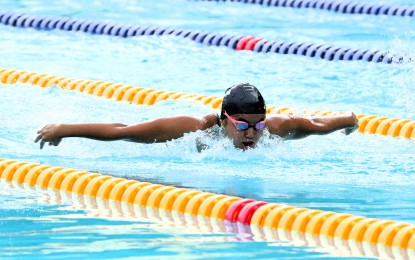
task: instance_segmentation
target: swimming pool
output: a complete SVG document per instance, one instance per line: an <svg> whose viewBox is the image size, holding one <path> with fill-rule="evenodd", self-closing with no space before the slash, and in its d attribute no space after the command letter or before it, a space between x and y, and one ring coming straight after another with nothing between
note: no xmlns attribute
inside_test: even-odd
<svg viewBox="0 0 415 260"><path fill-rule="evenodd" d="M194 144L199 132L166 144L145 145L117 142L104 143L79 139L64 140L59 147L50 147L40 150L33 140L38 127L51 122L115 122L132 123L167 115L210 113L212 108L185 101L165 101L152 106L138 106L123 102L116 102L54 87L45 89L26 84L2 85L0 146L1 157L90 171L144 181L303 207L404 222L413 224L414 195L413 140L357 133L346 137L339 133L289 142L269 141L257 149L244 152L234 150L226 140L217 143L210 140L211 149L198 153ZM226 88L239 82L250 82L259 88L269 104L296 109L300 113L304 110L350 111L387 117L414 118L413 64L384 64L344 61L333 62L301 56L240 52L225 48L207 47L188 40L169 36L121 38L60 31L38 31L1 25L0 67L32 71L71 78L89 79L130 84L142 87L218 96L222 96ZM212 225L187 221L148 209L141 209L132 216L119 211L120 206L104 207L106 202L89 202L63 193L18 187L2 181L1 220L2 258L67 258L71 257L106 258L121 258L142 257L147 259L164 257L187 258L322 258L354 254L331 247L320 247L300 241L267 241L248 232L243 227ZM63 2L56 6L47 6L37 1L16 1L2 7L15 12L144 25L156 25L262 37L268 39L301 42L325 43L345 47L375 49L411 54L413 43L413 18L349 15L305 9L269 8L255 5L187 1L127 2L120 4L115 1L104 4L98 1L81 3ZM401 0L395 4L410 4Z"/></svg>

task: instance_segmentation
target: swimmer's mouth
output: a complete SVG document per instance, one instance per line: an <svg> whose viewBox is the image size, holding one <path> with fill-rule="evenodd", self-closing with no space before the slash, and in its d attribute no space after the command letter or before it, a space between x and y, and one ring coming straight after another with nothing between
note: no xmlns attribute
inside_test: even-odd
<svg viewBox="0 0 415 260"><path fill-rule="evenodd" d="M254 144L254 142L250 141L246 141L248 142L242 142L242 144L246 147L251 147L252 148Z"/></svg>

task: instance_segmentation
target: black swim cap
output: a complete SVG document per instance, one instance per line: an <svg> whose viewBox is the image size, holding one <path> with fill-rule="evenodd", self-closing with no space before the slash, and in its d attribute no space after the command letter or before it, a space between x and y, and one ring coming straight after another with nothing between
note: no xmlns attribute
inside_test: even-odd
<svg viewBox="0 0 415 260"><path fill-rule="evenodd" d="M227 89L224 96L222 106L221 114L220 118L222 119L226 118L223 111L226 111L228 115L239 114L266 114L265 102L261 94L258 89L254 86L248 83L242 83L244 84L239 84Z"/></svg>

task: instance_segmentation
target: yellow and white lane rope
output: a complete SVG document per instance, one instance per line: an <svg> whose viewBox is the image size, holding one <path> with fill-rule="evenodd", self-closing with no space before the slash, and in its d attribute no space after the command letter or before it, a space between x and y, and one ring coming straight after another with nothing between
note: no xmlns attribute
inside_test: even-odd
<svg viewBox="0 0 415 260"><path fill-rule="evenodd" d="M391 250L409 250L408 254L415 256L415 225L411 224L360 216L354 216L350 214L295 207L294 206L240 198L234 196L222 195L190 189L155 184L83 171L20 161L0 158L0 179L11 182L74 193L91 197L174 212L248 225L254 230L258 227L274 230L274 234L279 230L343 241L356 242L378 247L387 247Z"/></svg>
<svg viewBox="0 0 415 260"><path fill-rule="evenodd" d="M374 244L368 244L360 243L350 240L344 240L340 238L323 237L315 235L300 233L282 229L278 229L249 225L241 225L240 223L230 222L217 219L188 214L184 214L173 211L169 211L110 200L106 200L99 198L59 190L47 189L45 193L44 188L7 181L1 182L0 178L0 185L5 188L39 190L42 196L36 200L42 203L59 204L71 205L75 210L85 210L88 216L121 220L126 220L136 222L150 222L150 225L161 229L166 228L175 228L186 229L186 232L207 234L220 234L219 236L208 236L202 240L206 242L234 242L236 236L243 241L272 242L280 241L289 242L289 245L298 246L305 246L320 247L332 256L346 257L347 256L361 256L374 257L384 259L409 259L414 257L415 250L405 249ZM224 236L221 234L230 234L232 236Z"/></svg>

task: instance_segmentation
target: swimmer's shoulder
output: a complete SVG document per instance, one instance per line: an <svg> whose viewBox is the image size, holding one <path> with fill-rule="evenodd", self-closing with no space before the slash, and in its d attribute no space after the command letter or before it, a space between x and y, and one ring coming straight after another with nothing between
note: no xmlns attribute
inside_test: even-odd
<svg viewBox="0 0 415 260"><path fill-rule="evenodd" d="M218 114L213 113L203 116L203 118L206 124L206 128L204 128L203 135L196 138L196 145L198 152L205 150L210 148L209 142L210 144L212 140L219 140L221 131L220 118Z"/></svg>
<svg viewBox="0 0 415 260"><path fill-rule="evenodd" d="M218 114L216 113L209 113L211 114L207 114L200 117L202 122L203 122L203 129L207 129L211 128L215 126L220 126L220 119Z"/></svg>
<svg viewBox="0 0 415 260"><path fill-rule="evenodd" d="M291 115L281 114L275 114L271 115L267 115L267 125L268 131L272 134L277 135L282 137L283 136L287 135L292 128L292 124L295 123L295 117L289 116Z"/></svg>

